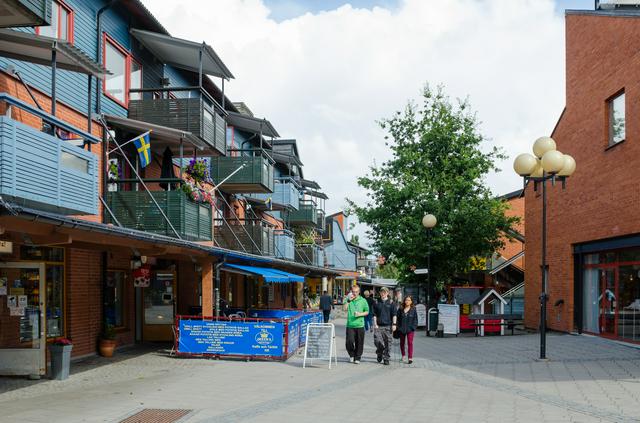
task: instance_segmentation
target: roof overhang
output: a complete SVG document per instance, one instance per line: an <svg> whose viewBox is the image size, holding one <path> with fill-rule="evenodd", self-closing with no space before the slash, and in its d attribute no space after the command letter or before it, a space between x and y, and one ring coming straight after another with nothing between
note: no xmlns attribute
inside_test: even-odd
<svg viewBox="0 0 640 423"><path fill-rule="evenodd" d="M242 130L256 134L261 134L265 136L276 138L280 136L269 120L257 118L239 113L233 112L229 112L226 118L227 123Z"/></svg>
<svg viewBox="0 0 640 423"><path fill-rule="evenodd" d="M126 118L110 115L104 115L105 120L113 127L133 133L142 133L151 130L150 138L154 141L153 145L154 149L163 149L168 146L174 155L178 155L180 144L185 142L190 144L182 148L192 149L200 151L204 150L208 148L213 148L198 137L189 132Z"/></svg>
<svg viewBox="0 0 640 423"><path fill-rule="evenodd" d="M51 11L43 0L29 2L17 0L5 0L0 3L0 28L15 27L48 25L51 18Z"/></svg>
<svg viewBox="0 0 640 423"><path fill-rule="evenodd" d="M200 43L177 38L167 35L154 32L137 29L131 29L130 33L135 38L163 62L179 68L198 73L201 68L203 74L220 77L228 80L234 78L234 76L213 49L213 48L204 42Z"/></svg>
<svg viewBox="0 0 640 423"><path fill-rule="evenodd" d="M311 180L303 179L301 179L301 185L305 188L315 189L316 190L321 189L320 185L316 182Z"/></svg>
<svg viewBox="0 0 640 423"><path fill-rule="evenodd" d="M94 61L79 49L75 47L67 42L44 36L8 29L0 29L0 56L8 57L19 60L48 66L52 66L52 51L56 50L56 67L62 69L92 75L103 80L106 75L111 73Z"/></svg>
<svg viewBox="0 0 640 423"><path fill-rule="evenodd" d="M307 194L314 197L321 199L328 200L328 196L324 193L319 191L310 189L306 189L305 192Z"/></svg>
<svg viewBox="0 0 640 423"><path fill-rule="evenodd" d="M276 163L280 164L291 165L303 166L302 162L295 156L290 155L273 151L271 151L270 154Z"/></svg>

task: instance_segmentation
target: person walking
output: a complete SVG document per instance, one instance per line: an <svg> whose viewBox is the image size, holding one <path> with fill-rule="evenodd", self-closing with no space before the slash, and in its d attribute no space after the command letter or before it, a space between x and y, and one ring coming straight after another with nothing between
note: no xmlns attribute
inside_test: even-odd
<svg viewBox="0 0 640 423"><path fill-rule="evenodd" d="M333 304L332 297L328 294L326 290L325 290L322 295L320 299L320 303L319 306L323 313L323 320L325 324L329 322L331 310L333 309Z"/></svg>
<svg viewBox="0 0 640 423"><path fill-rule="evenodd" d="M418 323L417 313L411 296L406 296L402 305L397 312L397 327L400 334L400 345L403 363L405 360L405 338L407 342L408 364L412 364L413 352L413 343L415 331L417 329Z"/></svg>
<svg viewBox="0 0 640 423"><path fill-rule="evenodd" d="M365 323L365 318L369 313L369 309L367 301L360 295L360 286L353 285L346 304L347 315L346 336L346 349L350 358L350 362L356 364L360 364L361 357L363 352L365 331L364 327Z"/></svg>
<svg viewBox="0 0 640 423"><path fill-rule="evenodd" d="M364 293L364 297L367 302L370 312L365 318L365 332L369 331L373 332L373 316L374 306L375 302L371 293L369 290L365 290Z"/></svg>
<svg viewBox="0 0 640 423"><path fill-rule="evenodd" d="M396 330L397 314L397 308L393 301L389 298L389 290L384 286L380 291L381 300L375 304L373 320L374 334L374 343L376 347L376 352L378 364L384 360L384 365L389 365L390 355L390 345L392 341L392 333Z"/></svg>

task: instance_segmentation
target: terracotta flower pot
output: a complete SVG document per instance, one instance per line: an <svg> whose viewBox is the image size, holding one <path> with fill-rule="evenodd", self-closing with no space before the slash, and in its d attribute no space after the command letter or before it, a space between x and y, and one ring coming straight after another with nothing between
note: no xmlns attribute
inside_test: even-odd
<svg viewBox="0 0 640 423"><path fill-rule="evenodd" d="M101 339L99 345L99 352L101 356L106 357L111 357L113 356L116 345L116 340L113 340Z"/></svg>

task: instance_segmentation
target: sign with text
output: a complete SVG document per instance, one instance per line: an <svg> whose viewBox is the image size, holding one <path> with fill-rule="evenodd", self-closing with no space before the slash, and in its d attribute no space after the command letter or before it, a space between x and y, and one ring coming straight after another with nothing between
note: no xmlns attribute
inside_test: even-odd
<svg viewBox="0 0 640 423"><path fill-rule="evenodd" d="M230 321L207 321L191 319L181 319L179 322L178 353L189 354L231 355L246 356L283 357L283 346L284 324L279 322L252 322Z"/></svg>
<svg viewBox="0 0 640 423"><path fill-rule="evenodd" d="M326 324L322 323L311 323L307 325L306 338L303 363L303 368L306 367L306 361L309 360L311 361L315 359L328 360L329 362L329 367L331 369L332 359L335 359L337 365L337 358L335 340L335 329L334 325L330 323Z"/></svg>
<svg viewBox="0 0 640 423"><path fill-rule="evenodd" d="M460 331L460 310L459 305L455 304L438 304L439 319L439 323L442 323L444 327L444 334L453 334L457 335Z"/></svg>
<svg viewBox="0 0 640 423"><path fill-rule="evenodd" d="M13 251L13 243L9 241L0 241L0 253L7 254L11 254Z"/></svg>
<svg viewBox="0 0 640 423"><path fill-rule="evenodd" d="M307 326L311 323L323 323L324 320L322 312L318 311L314 311L312 312L305 312L300 320L301 324L300 337L300 345L301 347L306 343L306 338Z"/></svg>
<svg viewBox="0 0 640 423"><path fill-rule="evenodd" d="M415 268L414 273L419 275L420 274L427 274L429 273L429 269L427 268L419 268L421 269L416 269Z"/></svg>
<svg viewBox="0 0 640 423"><path fill-rule="evenodd" d="M417 315L418 323L418 327L426 326L426 321L427 323L426 316L426 306L423 304L417 304L415 307Z"/></svg>

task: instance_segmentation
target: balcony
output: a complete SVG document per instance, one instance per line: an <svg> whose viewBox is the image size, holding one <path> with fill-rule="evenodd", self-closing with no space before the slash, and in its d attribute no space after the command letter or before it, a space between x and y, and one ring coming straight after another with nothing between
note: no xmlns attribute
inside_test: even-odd
<svg viewBox="0 0 640 423"><path fill-rule="evenodd" d="M293 260L295 259L295 238L293 233L289 231L285 230L274 230L275 242L275 256L280 259Z"/></svg>
<svg viewBox="0 0 640 423"><path fill-rule="evenodd" d="M3 5L0 5L0 28L50 25L52 12L50 0L4 0Z"/></svg>
<svg viewBox="0 0 640 423"><path fill-rule="evenodd" d="M98 214L98 175L97 156L77 146L5 116L0 116L0 194L3 198L24 206L69 215ZM56 127L70 131L74 130L70 126L27 105L20 107L22 103L7 96L2 98L6 102L32 112L45 120L56 123Z"/></svg>
<svg viewBox="0 0 640 423"><path fill-rule="evenodd" d="M129 118L192 133L199 137L221 154L225 154L226 148L226 124L224 119L203 96L190 98L165 98L130 100L129 105ZM138 91L148 91L146 90L134 90Z"/></svg>
<svg viewBox="0 0 640 423"><path fill-rule="evenodd" d="M289 224L293 226L297 226L316 227L318 223L317 207L315 202L311 200L300 200L298 209L291 212L289 216Z"/></svg>
<svg viewBox="0 0 640 423"><path fill-rule="evenodd" d="M293 210L297 210L299 207L299 199L300 195L299 186L292 178L286 177L282 178L275 178L273 194L261 194L255 193L248 196L264 201L266 201L270 199L273 204L273 209L278 210L283 208Z"/></svg>
<svg viewBox="0 0 640 423"><path fill-rule="evenodd" d="M325 214L324 210L318 209L317 210L317 223L316 227L318 231L323 232L326 230L326 223Z"/></svg>
<svg viewBox="0 0 640 423"><path fill-rule="evenodd" d="M301 263L320 267L324 267L325 256L324 253L324 249L320 246L316 244L299 244L295 246L295 260Z"/></svg>
<svg viewBox="0 0 640 423"><path fill-rule="evenodd" d="M223 191L229 193L273 193L274 189L273 161L267 153L262 150L236 150L231 153L243 154L247 155L242 155L222 157L212 157L210 174L214 184L220 184L219 188Z"/></svg>
<svg viewBox="0 0 640 423"><path fill-rule="evenodd" d="M356 263L357 267L375 268L377 264L375 260L374 259L362 258L357 258L357 262Z"/></svg>
<svg viewBox="0 0 640 423"><path fill-rule="evenodd" d="M214 219L215 228L214 233L214 239L217 245L223 248L238 251L266 256L275 256L275 251L274 228L272 224L260 219L235 219L231 220L219 219Z"/></svg>
<svg viewBox="0 0 640 423"><path fill-rule="evenodd" d="M174 191L152 191L153 196L181 238L194 241L212 241L212 214L211 205L207 203L197 203L189 199L185 193L180 190ZM106 193L106 202L120 224L128 228L174 237L175 234L146 191L118 191ZM115 223L112 217L107 212L107 223Z"/></svg>

